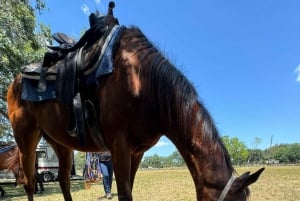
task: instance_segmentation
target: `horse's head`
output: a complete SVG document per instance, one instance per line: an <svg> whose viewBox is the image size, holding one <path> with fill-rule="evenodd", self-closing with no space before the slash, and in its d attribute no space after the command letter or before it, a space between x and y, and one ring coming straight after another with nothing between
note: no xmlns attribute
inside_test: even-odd
<svg viewBox="0 0 300 201"><path fill-rule="evenodd" d="M226 185L219 196L218 201L246 201L250 193L248 186L256 182L261 173L263 172L265 168L262 168L252 174L249 173L251 172L247 172L238 177L236 177L232 176L228 181Z"/></svg>

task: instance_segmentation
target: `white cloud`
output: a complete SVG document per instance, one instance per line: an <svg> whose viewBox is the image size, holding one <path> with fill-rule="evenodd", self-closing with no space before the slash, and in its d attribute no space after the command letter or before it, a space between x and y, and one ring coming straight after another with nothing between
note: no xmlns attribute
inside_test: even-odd
<svg viewBox="0 0 300 201"><path fill-rule="evenodd" d="M295 72L297 75L296 81L299 82L300 82L300 63L297 68L296 67Z"/></svg>
<svg viewBox="0 0 300 201"><path fill-rule="evenodd" d="M95 2L97 5L101 5L101 0L95 0Z"/></svg>
<svg viewBox="0 0 300 201"><path fill-rule="evenodd" d="M85 4L84 3L81 7L81 9L87 16L90 15L90 11L87 5Z"/></svg>
<svg viewBox="0 0 300 201"><path fill-rule="evenodd" d="M169 143L168 142L160 141L158 142L154 145L154 147L158 147L169 146Z"/></svg>

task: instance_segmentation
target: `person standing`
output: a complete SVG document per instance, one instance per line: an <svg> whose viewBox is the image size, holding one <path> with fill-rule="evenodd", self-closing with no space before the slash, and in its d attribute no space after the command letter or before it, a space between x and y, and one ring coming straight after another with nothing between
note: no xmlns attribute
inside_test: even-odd
<svg viewBox="0 0 300 201"><path fill-rule="evenodd" d="M39 174L38 169L39 165L38 167L38 155L36 152L35 167L35 192L33 193L42 193L44 190L44 188L42 176L43 175ZM40 188L38 190L38 183L39 185Z"/></svg>
<svg viewBox="0 0 300 201"><path fill-rule="evenodd" d="M104 185L104 191L107 199L111 199L112 197L111 191L113 175L113 167L111 157L111 152L107 151L108 152L100 152L99 155L99 160L102 177L103 187Z"/></svg>

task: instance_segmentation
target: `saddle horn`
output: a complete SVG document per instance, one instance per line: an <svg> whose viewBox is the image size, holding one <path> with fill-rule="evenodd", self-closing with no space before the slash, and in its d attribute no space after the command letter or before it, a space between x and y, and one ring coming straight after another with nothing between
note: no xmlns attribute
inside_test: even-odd
<svg viewBox="0 0 300 201"><path fill-rule="evenodd" d="M115 9L115 4L112 0L111 2L110 0L109 5L106 17L106 25L111 26L111 27L115 25L119 25L118 19L114 17L113 12L114 7Z"/></svg>
<svg viewBox="0 0 300 201"><path fill-rule="evenodd" d="M107 15L112 15L113 17L113 8L115 7L115 3L112 1L110 1L109 4Z"/></svg>

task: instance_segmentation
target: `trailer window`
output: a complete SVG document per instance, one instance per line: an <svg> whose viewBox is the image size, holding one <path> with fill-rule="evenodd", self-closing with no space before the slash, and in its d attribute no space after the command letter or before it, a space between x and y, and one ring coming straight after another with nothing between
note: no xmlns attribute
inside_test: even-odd
<svg viewBox="0 0 300 201"><path fill-rule="evenodd" d="M46 158L47 156L45 151L37 151L36 153L39 159L40 158Z"/></svg>

